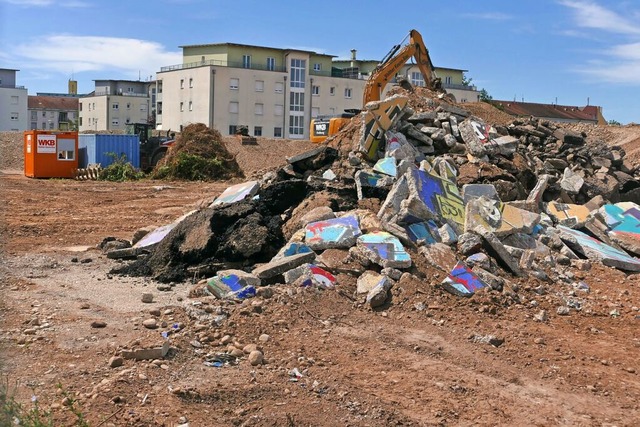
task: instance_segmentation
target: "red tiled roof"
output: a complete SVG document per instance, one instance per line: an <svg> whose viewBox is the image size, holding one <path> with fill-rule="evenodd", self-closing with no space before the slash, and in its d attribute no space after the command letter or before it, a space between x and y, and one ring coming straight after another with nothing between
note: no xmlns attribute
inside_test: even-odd
<svg viewBox="0 0 640 427"><path fill-rule="evenodd" d="M583 107L558 105L552 104L544 104L494 100L492 103L498 106L508 114L516 116L532 116L540 118L557 119L576 121L597 121L597 107L593 106Z"/></svg>
<svg viewBox="0 0 640 427"><path fill-rule="evenodd" d="M43 96L28 96L28 109L60 110L65 111L77 111L78 109L79 102L78 98L72 97Z"/></svg>

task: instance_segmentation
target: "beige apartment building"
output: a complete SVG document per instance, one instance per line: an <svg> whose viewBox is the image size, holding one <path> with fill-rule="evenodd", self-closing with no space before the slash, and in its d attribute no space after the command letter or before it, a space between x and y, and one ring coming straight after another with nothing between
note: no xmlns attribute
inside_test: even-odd
<svg viewBox="0 0 640 427"><path fill-rule="evenodd" d="M233 134L240 125L248 126L250 133L256 136L295 139L309 139L309 127L311 119L320 115L340 114L346 109L361 109L364 86L377 61L359 61L355 59L355 50L350 61L337 61L334 56L303 50L274 48L230 43L183 46L183 63L162 68L157 74L156 123L158 130L179 130L191 123L204 123L226 134ZM437 69L438 75L451 86L457 84L466 92L463 97L454 93L457 99L478 100L475 89L462 84L464 70L448 69ZM407 65L401 73L410 76L413 83L420 85L420 73L416 66Z"/></svg>
<svg viewBox="0 0 640 427"><path fill-rule="evenodd" d="M25 87L16 85L16 75L18 70L0 68L0 131L23 131L28 129L27 104L28 92Z"/></svg>
<svg viewBox="0 0 640 427"><path fill-rule="evenodd" d="M79 101L78 97L74 95L58 94L40 94L28 97L28 112L30 127L33 130L77 130L78 120L78 109Z"/></svg>
<svg viewBox="0 0 640 427"><path fill-rule="evenodd" d="M119 130L124 131L128 123L147 123L154 113L152 106L154 102L155 83L151 81L119 80L95 80L95 91L79 99L79 131Z"/></svg>

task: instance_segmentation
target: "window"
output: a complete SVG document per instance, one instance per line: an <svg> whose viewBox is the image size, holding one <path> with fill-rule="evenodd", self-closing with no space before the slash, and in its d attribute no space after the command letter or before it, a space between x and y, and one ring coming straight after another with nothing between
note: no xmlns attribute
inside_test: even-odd
<svg viewBox="0 0 640 427"><path fill-rule="evenodd" d="M283 93L284 89L284 84L281 82L276 82L275 85L275 93Z"/></svg>
<svg viewBox="0 0 640 427"><path fill-rule="evenodd" d="M313 68L314 71L321 71L321 64L319 63L314 63Z"/></svg>
<svg viewBox="0 0 640 427"><path fill-rule="evenodd" d="M46 112L44 111L43 110L42 115L43 118L46 117Z"/></svg>
<svg viewBox="0 0 640 427"><path fill-rule="evenodd" d="M284 109L283 105L279 104L276 104L274 110L274 115L277 116L282 116L283 114Z"/></svg>
<svg viewBox="0 0 640 427"><path fill-rule="evenodd" d="M304 127L305 129L304 120L304 116L293 116L293 115L289 117L289 134L292 135L304 135Z"/></svg>
<svg viewBox="0 0 640 427"><path fill-rule="evenodd" d="M320 92L320 90L319 86L313 85L312 88L312 95L315 96L319 96Z"/></svg>
<svg viewBox="0 0 640 427"><path fill-rule="evenodd" d="M254 136L262 136L262 126L255 126L254 129Z"/></svg>
<svg viewBox="0 0 640 427"><path fill-rule="evenodd" d="M238 90L239 86L239 79L235 78L231 78L230 81L230 89L234 90Z"/></svg>
<svg viewBox="0 0 640 427"><path fill-rule="evenodd" d="M189 111L193 111L193 108L192 101L189 101Z"/></svg>
<svg viewBox="0 0 640 427"><path fill-rule="evenodd" d="M17 96L11 96L11 104L17 105L19 100L19 97Z"/></svg>
<svg viewBox="0 0 640 427"><path fill-rule="evenodd" d="M352 89L350 88L345 88L344 93L345 98L350 99L351 99L352 95Z"/></svg>
<svg viewBox="0 0 640 427"><path fill-rule="evenodd" d="M131 109L131 104L129 103L126 104L126 109L129 110Z"/></svg>
<svg viewBox="0 0 640 427"><path fill-rule="evenodd" d="M425 82L423 76L421 72L411 72L410 77L410 81L414 86L423 87L425 86Z"/></svg>
<svg viewBox="0 0 640 427"><path fill-rule="evenodd" d="M183 112L184 110L184 102L180 102L180 111Z"/></svg>
<svg viewBox="0 0 640 427"><path fill-rule="evenodd" d="M306 60L300 59L291 59L290 78L290 87L295 88L305 88L306 72Z"/></svg>
<svg viewBox="0 0 640 427"><path fill-rule="evenodd" d="M79 104L79 111L82 111L83 105L81 101Z"/></svg>
<svg viewBox="0 0 640 427"><path fill-rule="evenodd" d="M119 108L119 104L117 102L113 102L115 103L112 103L112 109L114 110L118 110Z"/></svg>
<svg viewBox="0 0 640 427"><path fill-rule="evenodd" d="M37 122L37 113L36 111L32 111L31 114L31 120L36 120Z"/></svg>
<svg viewBox="0 0 640 427"><path fill-rule="evenodd" d="M268 57L267 60L267 70L270 71L274 71L275 69L275 58L271 57Z"/></svg>
<svg viewBox="0 0 640 427"><path fill-rule="evenodd" d="M19 113L17 112L12 112L10 115L10 119L14 121L17 121L19 118Z"/></svg>
<svg viewBox="0 0 640 427"><path fill-rule="evenodd" d="M51 120L49 123L49 130L55 129L54 128L54 124Z"/></svg>
<svg viewBox="0 0 640 427"><path fill-rule="evenodd" d="M95 105L95 101L92 106L95 111L96 106Z"/></svg>
<svg viewBox="0 0 640 427"><path fill-rule="evenodd" d="M31 122L31 129L33 130L37 129L37 122Z"/></svg>
<svg viewBox="0 0 640 427"><path fill-rule="evenodd" d="M229 135L234 135L236 133L237 129L237 125L230 125L229 128Z"/></svg>
<svg viewBox="0 0 640 427"><path fill-rule="evenodd" d="M147 104L140 104L140 111L147 111Z"/></svg>
<svg viewBox="0 0 640 427"><path fill-rule="evenodd" d="M258 92L263 92L264 90L264 81L260 80L256 80L255 83L255 91Z"/></svg>
<svg viewBox="0 0 640 427"><path fill-rule="evenodd" d="M306 95L302 92L291 92L290 95L290 111L303 112L304 110L304 95Z"/></svg>
<svg viewBox="0 0 640 427"><path fill-rule="evenodd" d="M57 159L65 161L74 160L75 158L75 149L76 141L73 139L57 139Z"/></svg>
<svg viewBox="0 0 640 427"><path fill-rule="evenodd" d="M184 79L180 79L180 89L184 89Z"/></svg>
<svg viewBox="0 0 640 427"><path fill-rule="evenodd" d="M282 137L282 128L280 127L274 127L274 137Z"/></svg>
<svg viewBox="0 0 640 427"><path fill-rule="evenodd" d="M335 115L336 113L336 111L334 107L330 107L329 110L329 114L331 115Z"/></svg>
<svg viewBox="0 0 640 427"><path fill-rule="evenodd" d="M255 114L258 115L263 115L263 113L264 105L261 103L256 103L255 106Z"/></svg>
<svg viewBox="0 0 640 427"><path fill-rule="evenodd" d="M111 125L114 126L119 126L119 119L115 118L113 120L112 118Z"/></svg>
<svg viewBox="0 0 640 427"><path fill-rule="evenodd" d="M249 55L243 55L243 59L242 64L243 64L243 68L251 68L251 56Z"/></svg>
<svg viewBox="0 0 640 427"><path fill-rule="evenodd" d="M134 91L133 87L128 87L127 90L128 93L133 93Z"/></svg>
<svg viewBox="0 0 640 427"><path fill-rule="evenodd" d="M330 87L330 88L329 92L331 96L334 96L336 91L336 88L334 87Z"/></svg>
<svg viewBox="0 0 640 427"><path fill-rule="evenodd" d="M83 124L83 117L79 117L79 125L82 126Z"/></svg>
<svg viewBox="0 0 640 427"><path fill-rule="evenodd" d="M193 88L193 78L189 78L189 88Z"/></svg>
<svg viewBox="0 0 640 427"><path fill-rule="evenodd" d="M452 84L452 79L449 75L449 77L445 77L445 84Z"/></svg>
<svg viewBox="0 0 640 427"><path fill-rule="evenodd" d="M239 103L233 101L229 103L229 113L238 113L239 111Z"/></svg>

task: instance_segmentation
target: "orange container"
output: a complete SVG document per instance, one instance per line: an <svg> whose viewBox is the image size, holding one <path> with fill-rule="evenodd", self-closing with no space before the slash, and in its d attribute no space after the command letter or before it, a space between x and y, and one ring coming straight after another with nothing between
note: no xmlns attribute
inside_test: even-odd
<svg viewBox="0 0 640 427"><path fill-rule="evenodd" d="M39 130L24 131L24 170L25 176L35 178L73 178L78 167L78 132L55 132Z"/></svg>

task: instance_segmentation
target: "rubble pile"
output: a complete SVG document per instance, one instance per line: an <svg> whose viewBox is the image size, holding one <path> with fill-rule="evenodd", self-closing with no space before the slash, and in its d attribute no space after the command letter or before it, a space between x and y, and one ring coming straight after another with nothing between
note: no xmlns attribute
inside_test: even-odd
<svg viewBox="0 0 640 427"><path fill-rule="evenodd" d="M250 298L269 285L284 284L322 289L337 288L350 279L355 300L374 309L389 304L394 286L406 275L423 278L424 287L440 288L456 296L469 297L479 291L500 294L519 302L517 282L533 287L543 284L565 283L576 289L589 289L587 284L577 282L571 268L585 269L594 261L629 273L640 272L640 177L638 168L625 160L625 152L548 121L531 119L493 126L463 108L417 91L408 93L400 90L385 100L372 103L338 135L313 150L287 159L288 165L266 174L259 180L233 185L204 208L149 233L130 247L111 251L136 260L113 272L128 274L143 274L171 284L199 277L206 293L229 301ZM433 269L446 275L433 275Z"/></svg>
<svg viewBox="0 0 640 427"><path fill-rule="evenodd" d="M174 144L163 159L159 161L153 172L153 178L165 179L222 180L242 176L240 169L233 155L227 150L220 132L215 129L211 129L201 123L189 124L178 136Z"/></svg>

